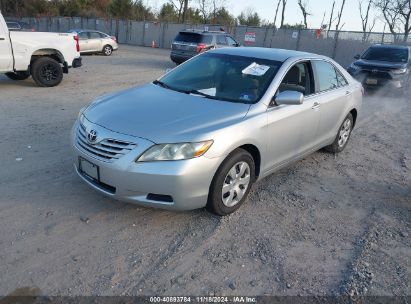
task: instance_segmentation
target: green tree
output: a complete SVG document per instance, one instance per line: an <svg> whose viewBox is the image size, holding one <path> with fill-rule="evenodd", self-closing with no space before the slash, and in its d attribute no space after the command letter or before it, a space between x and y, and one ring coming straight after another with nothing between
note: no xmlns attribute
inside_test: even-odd
<svg viewBox="0 0 411 304"><path fill-rule="evenodd" d="M109 9L110 15L116 18L120 18L131 19L133 14L132 9L133 11L133 1L131 0L112 0L109 6Z"/></svg>
<svg viewBox="0 0 411 304"><path fill-rule="evenodd" d="M165 3L161 8L159 14L158 13L158 18L160 21L169 22L178 22L178 13L175 9L173 5L169 3Z"/></svg>
<svg viewBox="0 0 411 304"><path fill-rule="evenodd" d="M261 22L261 19L257 12L255 12L251 9L250 8L245 11L241 12L241 13L237 18L238 23L239 25L256 26L260 26Z"/></svg>

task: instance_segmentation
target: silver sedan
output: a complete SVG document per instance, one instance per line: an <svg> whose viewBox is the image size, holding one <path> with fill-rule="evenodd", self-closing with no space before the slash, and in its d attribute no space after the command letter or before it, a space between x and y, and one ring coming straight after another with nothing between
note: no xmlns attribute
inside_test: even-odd
<svg viewBox="0 0 411 304"><path fill-rule="evenodd" d="M245 201L253 183L281 168L321 148L325 148L332 153L339 153L345 148L357 119L362 101L362 86L334 61L324 56L287 50L255 48L227 48L212 51L199 55L170 71L159 79L144 86L130 89L98 98L88 106L81 110L72 130L71 140L75 156L74 164L76 172L91 187L115 199L147 206L179 210L186 210L204 207L219 215L225 215L233 212Z"/></svg>
<svg viewBox="0 0 411 304"><path fill-rule="evenodd" d="M98 31L92 30L83 30L72 30L69 32L77 33L79 38L80 51L82 54L89 53L102 53L107 56L111 56L113 52L118 49L118 45L116 37L107 35L107 34Z"/></svg>

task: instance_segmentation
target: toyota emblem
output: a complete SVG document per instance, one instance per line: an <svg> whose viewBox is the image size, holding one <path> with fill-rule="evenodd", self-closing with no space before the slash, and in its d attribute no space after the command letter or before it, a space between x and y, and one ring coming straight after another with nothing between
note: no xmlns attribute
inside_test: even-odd
<svg viewBox="0 0 411 304"><path fill-rule="evenodd" d="M95 143L97 139L97 131L93 130L90 130L87 135L87 138L90 143Z"/></svg>

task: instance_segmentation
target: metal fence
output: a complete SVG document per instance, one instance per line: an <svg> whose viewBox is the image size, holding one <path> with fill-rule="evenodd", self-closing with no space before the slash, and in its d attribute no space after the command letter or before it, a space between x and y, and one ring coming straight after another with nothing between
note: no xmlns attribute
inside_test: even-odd
<svg viewBox="0 0 411 304"><path fill-rule="evenodd" d="M384 33L369 33L342 31L341 32L312 30L278 29L267 27L234 26L226 29L239 43L248 46L253 46L273 48L281 48L311 52L328 56L334 59L345 67L353 60L353 56L362 52L369 46L376 43L389 43L410 44L410 37L405 43L402 35L395 35ZM170 48L172 41L180 30L189 28L198 29L219 30L221 25L202 25L165 23L155 22L107 19L97 19L74 17L47 17L43 18L21 18L39 31L65 32L71 29L87 29L98 30L117 37L119 43L143 46L152 46L153 41L158 48Z"/></svg>

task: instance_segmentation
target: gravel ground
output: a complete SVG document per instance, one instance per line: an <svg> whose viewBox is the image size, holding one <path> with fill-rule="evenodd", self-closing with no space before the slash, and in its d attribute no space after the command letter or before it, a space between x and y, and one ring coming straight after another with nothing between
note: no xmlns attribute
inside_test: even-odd
<svg viewBox="0 0 411 304"><path fill-rule="evenodd" d="M0 75L0 295L6 295L23 286L37 288L47 295L264 295L410 295L411 220L411 101L393 96L376 95L365 98L363 110L346 150L337 156L320 151L255 184L248 200L235 214L222 218L214 216L204 210L180 213L138 207L109 199L90 189L74 173L70 151L69 132L80 108L104 93L146 83L161 75L165 69L173 66L168 57L168 51L128 46L123 46L111 57L85 56L82 68L69 71L60 86L48 89L35 87L32 79L15 83Z"/></svg>

